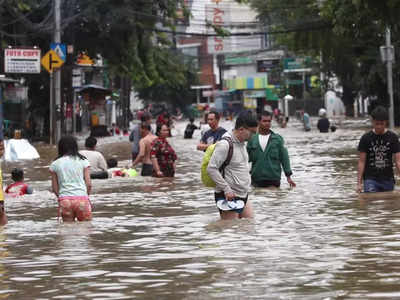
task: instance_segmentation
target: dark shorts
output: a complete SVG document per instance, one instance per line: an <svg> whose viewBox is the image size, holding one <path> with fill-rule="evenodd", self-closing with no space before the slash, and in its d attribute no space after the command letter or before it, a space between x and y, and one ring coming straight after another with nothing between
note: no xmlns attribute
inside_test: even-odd
<svg viewBox="0 0 400 300"><path fill-rule="evenodd" d="M263 180L259 181L254 181L252 182L253 186L258 187L280 187L280 181L278 180Z"/></svg>
<svg viewBox="0 0 400 300"><path fill-rule="evenodd" d="M98 171L96 172L91 172L90 174L90 178L93 179L107 179L108 177L108 172L106 171Z"/></svg>
<svg viewBox="0 0 400 300"><path fill-rule="evenodd" d="M216 192L214 193L215 203L222 198L225 199L225 195L224 192L220 192L216 193ZM235 199L244 201L246 207L248 196L244 197L246 198L238 197L235 198ZM240 209L234 210L232 210L240 214L243 210L244 208ZM221 214L222 212L222 210L218 209Z"/></svg>
<svg viewBox="0 0 400 300"><path fill-rule="evenodd" d="M393 191L394 189L394 181L392 180L379 180L369 179L365 179L364 182L364 191L365 193L374 192L378 192Z"/></svg>
<svg viewBox="0 0 400 300"><path fill-rule="evenodd" d="M141 176L152 176L153 170L153 165L151 164L144 164L142 165Z"/></svg>

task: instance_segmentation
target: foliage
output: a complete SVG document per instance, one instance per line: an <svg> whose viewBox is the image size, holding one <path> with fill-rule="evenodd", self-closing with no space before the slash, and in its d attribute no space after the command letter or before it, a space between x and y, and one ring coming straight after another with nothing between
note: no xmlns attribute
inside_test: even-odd
<svg viewBox="0 0 400 300"><path fill-rule="evenodd" d="M174 30L178 10L183 6L184 0L84 0L61 0L62 42L68 44L74 45L75 54L84 51L94 58L99 52L107 62L113 75L130 78L134 87L142 89L157 86L172 87L176 88L181 84L186 84L187 79L183 80L186 75L183 63L175 59L173 63L166 61L169 56L165 56L166 49L172 47L172 36L157 32L157 28L161 26ZM46 52L52 39L54 27L52 6L53 0L5 0L0 8L0 36L3 47L7 45L36 45ZM47 74L43 72L41 73L43 85L48 81ZM184 15L189 14L184 8ZM171 78L175 79L173 84ZM37 77L35 81L37 85Z"/></svg>
<svg viewBox="0 0 400 300"><path fill-rule="evenodd" d="M321 71L329 77L334 75L338 77L343 88L343 99L347 108L351 110L355 95L360 92L365 96L376 96L381 99L386 99L385 76L385 69L379 58L379 46L384 44L384 34L386 25L392 28L393 40L398 36L399 24L398 16L400 11L400 2L395 0L382 1L370 0L354 0L350 1L332 0L251 0L252 5L258 10L260 19L273 30L287 31L287 33L276 36L276 42L286 46L297 54L306 54L322 58ZM394 70L398 72L397 65Z"/></svg>

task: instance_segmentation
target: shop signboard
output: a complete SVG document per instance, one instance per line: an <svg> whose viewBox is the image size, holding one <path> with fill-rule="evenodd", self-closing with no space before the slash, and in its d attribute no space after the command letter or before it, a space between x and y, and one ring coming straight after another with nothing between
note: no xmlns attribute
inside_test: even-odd
<svg viewBox="0 0 400 300"><path fill-rule="evenodd" d="M39 74L41 70L41 50L34 48L8 48L4 50L4 73L18 73L35 74Z"/></svg>

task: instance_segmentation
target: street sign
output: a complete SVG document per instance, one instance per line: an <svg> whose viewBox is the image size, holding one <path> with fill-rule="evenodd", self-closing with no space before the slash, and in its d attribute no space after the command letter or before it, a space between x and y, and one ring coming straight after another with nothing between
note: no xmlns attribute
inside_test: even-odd
<svg viewBox="0 0 400 300"><path fill-rule="evenodd" d="M40 66L41 50L34 48L8 48L4 50L4 73L23 73L36 74L40 73Z"/></svg>
<svg viewBox="0 0 400 300"><path fill-rule="evenodd" d="M61 43L51 43L50 48L56 52L60 59L62 59L65 63L66 59L66 45Z"/></svg>
<svg viewBox="0 0 400 300"><path fill-rule="evenodd" d="M41 60L41 63L44 68L50 73L52 73L55 68L60 68L63 64L64 63L63 61L57 54L54 50L49 50L43 57Z"/></svg>

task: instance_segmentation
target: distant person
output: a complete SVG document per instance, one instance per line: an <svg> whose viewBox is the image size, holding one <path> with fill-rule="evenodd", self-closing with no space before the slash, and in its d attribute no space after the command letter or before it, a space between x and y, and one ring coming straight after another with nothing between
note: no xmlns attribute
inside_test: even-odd
<svg viewBox="0 0 400 300"><path fill-rule="evenodd" d="M257 187L280 187L282 168L291 188L297 186L291 178L292 172L288 152L284 145L284 139L278 134L271 130L272 116L270 112L264 110L259 117L258 124L258 133L254 135L247 145L247 151L249 156L249 160L252 164L251 171L252 184Z"/></svg>
<svg viewBox="0 0 400 300"><path fill-rule="evenodd" d="M24 172L22 169L18 168L14 168L11 172L11 177L14 182L8 186L7 187L5 191L6 193L16 197L17 196L21 196L27 194L32 194L34 189L24 182Z"/></svg>
<svg viewBox="0 0 400 300"><path fill-rule="evenodd" d="M358 167L358 179L357 192L381 192L394 190L394 186L395 182L393 168L393 157L398 171L400 173L400 143L397 135L386 128L388 124L388 111L382 106L377 106L371 113L373 129L364 134L361 138L358 147L359 154Z"/></svg>
<svg viewBox="0 0 400 300"><path fill-rule="evenodd" d="M151 147L150 155L153 166L153 177L174 177L176 168L176 164L177 156L174 150L167 141L167 137L169 136L169 129L167 125L163 124L160 129L159 137L152 142Z"/></svg>
<svg viewBox="0 0 400 300"><path fill-rule="evenodd" d="M107 164L103 154L96 150L97 140L95 137L89 136L85 141L86 150L79 151L80 154L87 158L90 164L90 175L92 179L104 179L108 178L107 168Z"/></svg>
<svg viewBox="0 0 400 300"><path fill-rule="evenodd" d="M2 178L2 174L1 165L0 167L0 226L2 226L6 225L8 221L7 216L5 211L4 200L3 187ZM0 132L0 158L3 157L4 153L4 138L2 134Z"/></svg>
<svg viewBox="0 0 400 300"><path fill-rule="evenodd" d="M88 160L78 152L78 147L76 139L71 136L64 136L59 140L58 147L58 156L51 164L49 169L51 175L52 189L58 200L59 208L59 212L64 222L72 222L76 219L79 221L87 221L92 219L92 207L89 198L91 190L91 183L89 167L90 165Z"/></svg>
<svg viewBox="0 0 400 300"><path fill-rule="evenodd" d="M239 114L236 120L235 126L232 133L227 132L223 135L223 139L217 142L207 168L207 172L216 185L214 194L216 205L219 210L221 219L253 218L253 212L251 204L248 200L248 194L250 190L251 182L249 171L248 157L245 144L257 130L257 121L252 114L246 111ZM221 167L224 163L228 155L230 147L233 147L232 156L229 163L225 166L222 172Z"/></svg>
<svg viewBox="0 0 400 300"><path fill-rule="evenodd" d="M132 162L134 162L139 152L139 143L141 136L140 130L142 125L151 125L152 117L152 115L148 112L144 112L141 118L141 123L137 124L135 124L130 135L129 134L129 139L132 143Z"/></svg>
<svg viewBox="0 0 400 300"><path fill-rule="evenodd" d="M304 130L307 132L311 130L311 122L309 114L307 112L303 112L302 118Z"/></svg>
<svg viewBox="0 0 400 300"><path fill-rule="evenodd" d="M208 112L207 121L210 128L209 130L205 132L201 138L200 142L197 146L197 150L204 151L208 148L208 146L215 143L221 139L223 135L227 132L224 128L220 127L219 128L219 123L220 117L219 113L214 111Z"/></svg>
<svg viewBox="0 0 400 300"><path fill-rule="evenodd" d="M132 165L132 169L133 168L140 162L142 162L142 165L141 176L152 176L153 172L153 164L150 155L152 142L157 139L157 136L152 133L151 131L151 127L148 125L142 125L141 132L142 130L142 138L139 143L139 153Z"/></svg>
<svg viewBox="0 0 400 300"><path fill-rule="evenodd" d="M326 110L324 109L320 109L319 113L320 119L318 120L317 127L321 133L328 133L329 131L330 126L330 122L328 118L327 117Z"/></svg>
<svg viewBox="0 0 400 300"><path fill-rule="evenodd" d="M191 139L195 130L199 129L199 127L195 125L194 124L194 118L190 118L189 121L189 125L188 123L184 132L184 139Z"/></svg>

